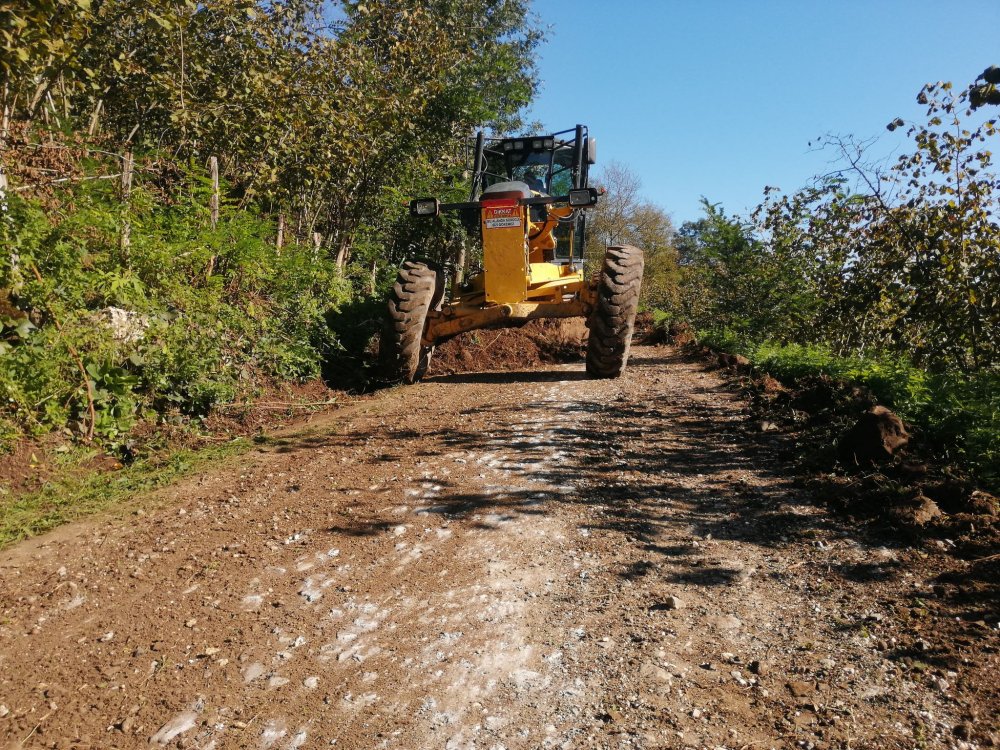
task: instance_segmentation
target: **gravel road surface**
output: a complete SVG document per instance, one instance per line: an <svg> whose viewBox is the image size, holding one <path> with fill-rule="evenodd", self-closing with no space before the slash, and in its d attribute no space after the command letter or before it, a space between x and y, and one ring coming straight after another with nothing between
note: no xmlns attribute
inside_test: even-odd
<svg viewBox="0 0 1000 750"><path fill-rule="evenodd" d="M787 437L755 430L742 402L718 375L666 347L637 347L624 379L589 381L578 364L534 371L438 377L318 416L247 453L158 492L147 512L71 525L0 553L0 747L113 748L544 748L977 748L997 741L995 704L967 687L998 673L997 631L970 625L968 646L935 642L935 579L961 570L961 561L866 534L793 485L778 451Z"/></svg>

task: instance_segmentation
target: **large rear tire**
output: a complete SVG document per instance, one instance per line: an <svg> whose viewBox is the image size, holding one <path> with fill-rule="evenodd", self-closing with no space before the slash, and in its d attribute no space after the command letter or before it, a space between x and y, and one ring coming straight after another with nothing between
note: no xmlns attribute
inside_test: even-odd
<svg viewBox="0 0 1000 750"><path fill-rule="evenodd" d="M427 322L428 313L440 303L443 296L443 277L437 269L423 261L407 260L402 265L389 297L387 325L383 341L387 374L390 380L413 383L421 379L427 371L433 347L421 345Z"/></svg>
<svg viewBox="0 0 1000 750"><path fill-rule="evenodd" d="M643 252L638 248L626 245L608 247L598 285L596 306L588 321L589 331L586 368L588 374L596 378L617 378L623 374L628 360L638 305L644 265Z"/></svg>

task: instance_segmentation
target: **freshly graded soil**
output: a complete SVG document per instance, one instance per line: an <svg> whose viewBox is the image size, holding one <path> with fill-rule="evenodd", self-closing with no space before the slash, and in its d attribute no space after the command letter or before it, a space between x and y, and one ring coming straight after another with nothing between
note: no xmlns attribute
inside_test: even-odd
<svg viewBox="0 0 1000 750"><path fill-rule="evenodd" d="M447 375L470 372L510 371L532 368L544 364L573 362L581 359L585 349L587 330L583 319L530 321L521 327L479 330L459 335L436 348L432 357L429 371L430 375Z"/></svg>

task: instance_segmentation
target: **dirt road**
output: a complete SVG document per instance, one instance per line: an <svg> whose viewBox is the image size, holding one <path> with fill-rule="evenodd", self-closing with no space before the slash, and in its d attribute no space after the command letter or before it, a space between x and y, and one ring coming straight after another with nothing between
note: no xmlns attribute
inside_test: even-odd
<svg viewBox="0 0 1000 750"><path fill-rule="evenodd" d="M71 526L0 554L0 747L363 748L754 748L977 747L993 741L990 698L971 690L976 675L996 675L996 629L969 623L968 648L936 643L933 622L943 574L961 574L963 562L920 548L897 547L866 535L793 487L776 451L787 438L754 431L741 402L717 376L666 348L638 347L625 379L588 381L577 364L542 371L438 378L346 407L162 493L158 511Z"/></svg>

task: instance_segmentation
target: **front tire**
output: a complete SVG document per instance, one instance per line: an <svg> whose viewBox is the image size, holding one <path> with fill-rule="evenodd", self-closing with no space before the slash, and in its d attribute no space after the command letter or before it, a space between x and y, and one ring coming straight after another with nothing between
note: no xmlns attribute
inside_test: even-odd
<svg viewBox="0 0 1000 750"><path fill-rule="evenodd" d="M628 361L644 267L643 251L633 246L608 246L597 290L597 302L588 322L589 329L586 368L588 374L596 378L617 378L623 374Z"/></svg>
<svg viewBox="0 0 1000 750"><path fill-rule="evenodd" d="M385 347L387 376L392 380L411 384L421 379L427 371L433 347L421 345L429 311L439 304L443 296L443 278L439 271L422 261L408 260L402 264L389 297L387 327L382 341Z"/></svg>

